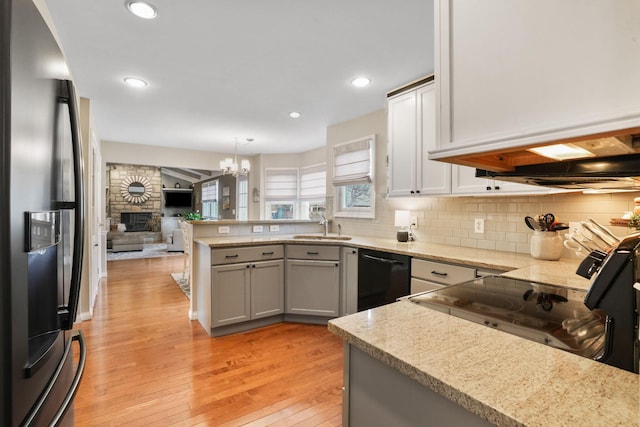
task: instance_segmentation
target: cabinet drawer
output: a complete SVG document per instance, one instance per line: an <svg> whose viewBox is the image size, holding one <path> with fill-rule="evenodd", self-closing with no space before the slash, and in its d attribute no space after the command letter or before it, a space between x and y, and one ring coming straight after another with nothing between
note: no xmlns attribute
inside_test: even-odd
<svg viewBox="0 0 640 427"><path fill-rule="evenodd" d="M211 250L211 259L212 265L218 265L238 263L253 261L261 261L273 259L282 259L284 255L283 245L270 245L268 246L246 247L217 249L215 248Z"/></svg>
<svg viewBox="0 0 640 427"><path fill-rule="evenodd" d="M422 260L412 258L411 273L412 277L435 282L447 285L459 283L466 281L473 280L476 276L476 268L458 266L445 263Z"/></svg>
<svg viewBox="0 0 640 427"><path fill-rule="evenodd" d="M298 245L287 245L287 258L292 259L328 260L340 260L340 248L332 246Z"/></svg>
<svg viewBox="0 0 640 427"><path fill-rule="evenodd" d="M412 277L410 283L410 294L420 293L423 292L435 290L441 288L446 285L438 284L432 281L428 281Z"/></svg>

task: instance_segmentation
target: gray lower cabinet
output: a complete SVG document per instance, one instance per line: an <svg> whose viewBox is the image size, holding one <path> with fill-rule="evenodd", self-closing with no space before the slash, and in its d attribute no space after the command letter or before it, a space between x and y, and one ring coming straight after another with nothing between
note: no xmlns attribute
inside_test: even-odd
<svg viewBox="0 0 640 427"><path fill-rule="evenodd" d="M275 260L217 266L212 267L212 328L275 315L283 313L284 305L284 264L282 260Z"/></svg>
<svg viewBox="0 0 640 427"><path fill-rule="evenodd" d="M199 246L196 255L198 265L208 265L207 274L198 275L198 319L210 336L220 336L282 321L284 314L284 247L280 245L266 245L228 248L214 248L203 252Z"/></svg>
<svg viewBox="0 0 640 427"><path fill-rule="evenodd" d="M343 426L348 427L366 426L370 427L403 426L447 426L488 427L492 424L418 382L350 344L345 344L343 412Z"/></svg>
<svg viewBox="0 0 640 427"><path fill-rule="evenodd" d="M341 311L341 315L345 315L352 314L357 312L358 270L358 249L349 247L342 247L342 290Z"/></svg>
<svg viewBox="0 0 640 427"><path fill-rule="evenodd" d="M211 326L212 328L245 321L250 320L250 305L251 301L250 288L250 264L235 264L212 267L212 295Z"/></svg>
<svg viewBox="0 0 640 427"><path fill-rule="evenodd" d="M340 247L335 247L304 245L287 245L286 278L286 314L326 317L337 317L340 313Z"/></svg>
<svg viewBox="0 0 640 427"><path fill-rule="evenodd" d="M256 319L284 313L284 262L281 260L278 261L258 262L252 264L251 269L251 318Z"/></svg>

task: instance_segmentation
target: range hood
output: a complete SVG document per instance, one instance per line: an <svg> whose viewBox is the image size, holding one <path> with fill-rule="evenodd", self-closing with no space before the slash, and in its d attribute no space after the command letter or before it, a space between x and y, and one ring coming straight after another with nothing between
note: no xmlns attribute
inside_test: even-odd
<svg viewBox="0 0 640 427"><path fill-rule="evenodd" d="M545 186L573 190L628 191L640 190L640 153L603 157L594 157L583 159L569 160L546 163L517 166L509 171L490 171L482 169L476 169L476 177L493 178L500 180L533 185Z"/></svg>

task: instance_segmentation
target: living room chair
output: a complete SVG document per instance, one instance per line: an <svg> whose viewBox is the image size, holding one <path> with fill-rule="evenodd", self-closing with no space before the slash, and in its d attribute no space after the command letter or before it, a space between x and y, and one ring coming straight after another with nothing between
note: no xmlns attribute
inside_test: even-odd
<svg viewBox="0 0 640 427"><path fill-rule="evenodd" d="M181 228L173 230L172 234L167 237L167 252L180 252L184 251L184 241L183 232Z"/></svg>

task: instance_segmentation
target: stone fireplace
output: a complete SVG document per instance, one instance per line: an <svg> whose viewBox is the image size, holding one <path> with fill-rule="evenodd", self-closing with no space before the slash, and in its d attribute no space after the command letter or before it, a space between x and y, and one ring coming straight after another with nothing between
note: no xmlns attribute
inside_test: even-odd
<svg viewBox="0 0 640 427"><path fill-rule="evenodd" d="M153 212L120 212L120 220L122 224L125 224L126 228L125 232L156 231L152 229L152 223L151 221L153 216Z"/></svg>
<svg viewBox="0 0 640 427"><path fill-rule="evenodd" d="M160 232L160 225L162 190L161 172L159 167L140 165L114 164L108 164L108 176L109 188L107 202L107 216L111 219L114 230L118 223L127 224L127 232L138 231L147 231ZM150 190L145 198L131 198L127 200L126 193L121 190L133 181L139 181L141 177L149 184Z"/></svg>

